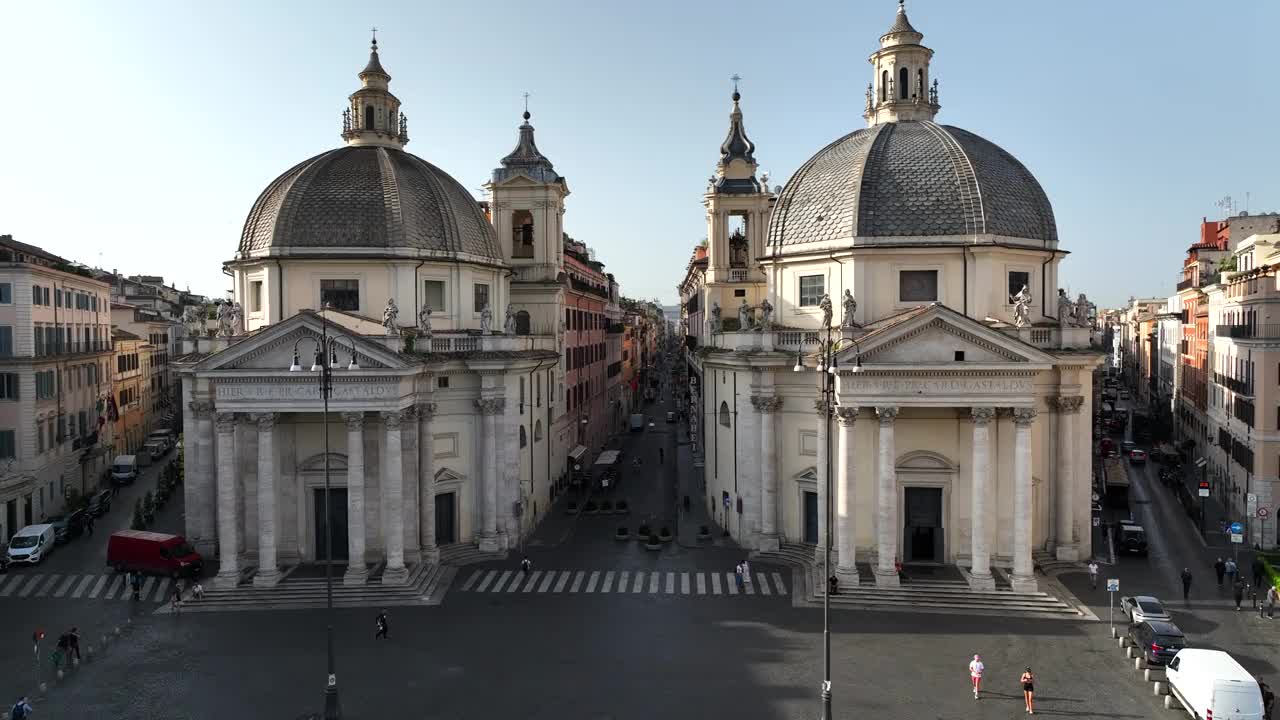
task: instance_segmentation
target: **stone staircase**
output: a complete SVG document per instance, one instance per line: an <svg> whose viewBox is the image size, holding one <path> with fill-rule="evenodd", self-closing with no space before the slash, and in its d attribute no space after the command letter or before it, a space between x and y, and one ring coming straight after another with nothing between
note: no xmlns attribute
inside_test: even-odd
<svg viewBox="0 0 1280 720"><path fill-rule="evenodd" d="M1039 568L1045 575L1056 576L1064 572L1076 572L1087 573L1084 563L1063 561L1058 560L1055 555L1045 550L1041 549L1033 551L1032 556L1035 567Z"/></svg>
<svg viewBox="0 0 1280 720"><path fill-rule="evenodd" d="M909 580L896 587L878 587L864 570L860 584L854 586L842 585L837 594L831 597L831 604L835 608L906 612L1079 620L1096 620L1092 613L1047 592L1019 593L1012 590L1002 569L992 568L997 577L997 589L985 591L973 591L963 579ZM776 552L754 553L751 558L766 562L790 565L793 569L793 603L797 606L822 605L826 589L821 567L815 563L813 545L785 544ZM1050 583L1067 596L1067 592L1055 583Z"/></svg>
<svg viewBox="0 0 1280 720"><path fill-rule="evenodd" d="M482 551L472 543L460 542L439 547L440 564L455 567L459 567L478 563L503 560L507 558L507 551L493 552L486 552Z"/></svg>
<svg viewBox="0 0 1280 720"><path fill-rule="evenodd" d="M344 586L340 573L333 578L333 603L335 607L379 607L425 605L438 605L456 573L456 567L421 563L410 567L409 577L404 585L383 585L380 577L372 577L365 585ZM324 579L286 579L272 588L256 588L249 584L242 584L235 588L206 588L202 599L185 601L180 612L216 612L221 611L326 608L326 587ZM167 603L156 610L156 614L169 614L172 610Z"/></svg>

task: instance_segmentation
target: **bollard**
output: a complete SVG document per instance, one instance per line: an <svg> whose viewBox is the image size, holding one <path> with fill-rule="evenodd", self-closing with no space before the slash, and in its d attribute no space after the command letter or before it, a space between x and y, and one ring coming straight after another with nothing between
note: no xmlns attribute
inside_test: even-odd
<svg viewBox="0 0 1280 720"><path fill-rule="evenodd" d="M1117 643L1119 648L1125 648L1127 644L1127 638L1122 637L1117 639Z"/></svg>
<svg viewBox="0 0 1280 720"><path fill-rule="evenodd" d="M1170 695L1165 695L1163 703L1166 709L1174 709L1174 698Z"/></svg>
<svg viewBox="0 0 1280 720"><path fill-rule="evenodd" d="M101 637L101 643L99 643L103 646L104 646L108 645L109 639L108 635L104 633Z"/></svg>
<svg viewBox="0 0 1280 720"><path fill-rule="evenodd" d="M1110 631L1112 638L1119 638L1118 631L1114 626L1112 627L1111 627Z"/></svg>
<svg viewBox="0 0 1280 720"><path fill-rule="evenodd" d="M1137 649L1129 646L1126 650L1126 656L1129 658L1137 658Z"/></svg>
<svg viewBox="0 0 1280 720"><path fill-rule="evenodd" d="M47 692L48 688L48 683L43 681L38 684L38 689L39 693L43 694Z"/></svg>
<svg viewBox="0 0 1280 720"><path fill-rule="evenodd" d="M114 627L114 635L119 636L121 633L121 629L118 625Z"/></svg>
<svg viewBox="0 0 1280 720"><path fill-rule="evenodd" d="M61 681L64 677L64 672L60 667L56 672L55 676L57 680Z"/></svg>
<svg viewBox="0 0 1280 720"><path fill-rule="evenodd" d="M1165 682L1154 682L1153 685L1153 694L1157 696L1163 695L1168 696L1168 690Z"/></svg>
<svg viewBox="0 0 1280 720"><path fill-rule="evenodd" d="M88 646L86 650L86 659L89 660L93 658L95 650L94 651L94 646Z"/></svg>
<svg viewBox="0 0 1280 720"><path fill-rule="evenodd" d="M1165 678L1163 671L1158 669L1151 669L1149 668L1144 671L1144 680L1152 682L1159 681L1163 681Z"/></svg>

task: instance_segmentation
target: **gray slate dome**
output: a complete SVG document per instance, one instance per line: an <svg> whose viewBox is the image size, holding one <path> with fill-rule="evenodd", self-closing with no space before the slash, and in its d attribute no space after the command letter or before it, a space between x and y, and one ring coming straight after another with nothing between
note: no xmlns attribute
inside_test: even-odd
<svg viewBox="0 0 1280 720"><path fill-rule="evenodd" d="M458 258L465 255L488 261L504 261L493 228L470 193L447 173L404 150L379 146L347 146L324 152L293 167L270 184L257 199L246 220L239 247L240 256L328 254L342 249L379 250L390 256Z"/></svg>
<svg viewBox="0 0 1280 720"><path fill-rule="evenodd" d="M905 121L880 124L851 133L825 147L796 172L780 195L770 221L769 244L775 248L819 242L868 237L909 237L994 235L1056 244L1056 226L1050 202L1034 176L1014 157L991 142L965 130L928 121Z"/></svg>

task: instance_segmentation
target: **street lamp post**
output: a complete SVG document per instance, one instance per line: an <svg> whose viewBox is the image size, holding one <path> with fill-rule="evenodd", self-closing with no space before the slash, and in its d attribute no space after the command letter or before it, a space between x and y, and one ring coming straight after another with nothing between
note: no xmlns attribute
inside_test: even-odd
<svg viewBox="0 0 1280 720"><path fill-rule="evenodd" d="M333 555L330 508L330 452L328 426L329 400L332 393L332 369L337 363L336 351L338 338L344 335L329 336L327 330L326 305L319 314L321 319L321 337L318 342L309 337L300 338L294 345L290 372L299 372L303 370L299 360L299 345L305 341L309 341L316 346L315 358L309 372L319 373L324 444L324 530L326 607L327 679L324 694L324 720L341 720L342 716L336 674L333 635L333 621L332 564ZM353 341L346 338L352 344L351 357L347 370L358 370Z"/></svg>

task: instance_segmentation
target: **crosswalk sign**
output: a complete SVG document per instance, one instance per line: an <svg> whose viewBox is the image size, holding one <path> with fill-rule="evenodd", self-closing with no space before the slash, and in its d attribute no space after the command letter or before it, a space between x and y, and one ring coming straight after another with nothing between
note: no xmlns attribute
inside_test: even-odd
<svg viewBox="0 0 1280 720"><path fill-rule="evenodd" d="M1106 588L1108 592L1119 592L1119 579L1115 578L1111 579L1107 579L1106 584Z"/></svg>

